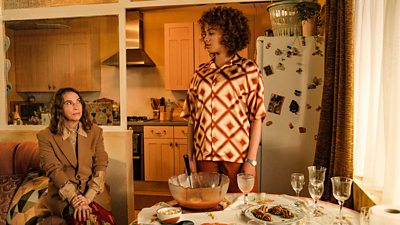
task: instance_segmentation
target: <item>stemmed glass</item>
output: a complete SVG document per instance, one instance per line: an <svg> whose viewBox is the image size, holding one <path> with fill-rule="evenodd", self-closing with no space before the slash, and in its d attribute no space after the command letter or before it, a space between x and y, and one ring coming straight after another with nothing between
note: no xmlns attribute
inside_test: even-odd
<svg viewBox="0 0 400 225"><path fill-rule="evenodd" d="M296 192L297 198L299 198L299 195L302 189L303 189L303 185L305 184L304 178L304 174L300 173L292 173L291 176L291 185L294 191ZM295 205L297 205L299 204L299 200L298 199L295 203Z"/></svg>
<svg viewBox="0 0 400 225"><path fill-rule="evenodd" d="M347 177L342 177L338 176L340 177L333 177L331 178L333 190L333 196L337 199L340 206L339 213L339 219L333 222L335 223L332 224L343 225L348 225L348 224L342 216L342 208L345 201L346 200L350 198L351 193L352 179Z"/></svg>
<svg viewBox="0 0 400 225"><path fill-rule="evenodd" d="M322 215L322 213L318 208L318 201L321 197L323 193L324 189L324 184L326 168L322 166L310 166L308 167L309 175L309 182L308 189L311 197L313 198L314 202L314 208L313 215L314 217L318 217Z"/></svg>
<svg viewBox="0 0 400 225"><path fill-rule="evenodd" d="M244 207L248 206L248 203L247 198L248 194L253 188L255 180L253 175L243 173L239 173L238 175L237 173L237 180L238 186L241 191L244 195Z"/></svg>

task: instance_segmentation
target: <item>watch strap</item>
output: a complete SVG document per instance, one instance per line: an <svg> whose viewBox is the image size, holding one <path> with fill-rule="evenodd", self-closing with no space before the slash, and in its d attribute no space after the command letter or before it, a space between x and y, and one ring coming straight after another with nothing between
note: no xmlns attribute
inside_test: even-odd
<svg viewBox="0 0 400 225"><path fill-rule="evenodd" d="M253 166L255 167L257 165L257 161L256 160L252 160L247 158L246 157L244 161L249 163Z"/></svg>

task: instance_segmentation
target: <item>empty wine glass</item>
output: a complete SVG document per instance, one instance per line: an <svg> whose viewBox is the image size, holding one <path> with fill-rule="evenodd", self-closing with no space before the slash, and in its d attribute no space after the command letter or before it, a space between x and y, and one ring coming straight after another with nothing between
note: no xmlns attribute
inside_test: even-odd
<svg viewBox="0 0 400 225"><path fill-rule="evenodd" d="M237 181L239 189L241 190L244 195L244 206L248 206L248 203L247 198L248 194L253 188L255 180L253 175L243 173L239 173L238 175L237 173Z"/></svg>
<svg viewBox="0 0 400 225"><path fill-rule="evenodd" d="M346 200L350 198L351 193L352 179L347 177L342 177L338 176L340 177L333 177L331 178L332 184L333 190L332 188L333 194L333 195L338 201L340 207L339 209L339 213L338 220L335 220L333 224L342 225L346 225L348 224L344 218L342 216L342 208L345 201Z"/></svg>
<svg viewBox="0 0 400 225"><path fill-rule="evenodd" d="M302 189L303 189L303 185L305 184L304 178L304 174L300 173L292 173L291 176L291 185L294 191L296 192L297 198L299 198L299 195ZM297 205L299 205L299 200L298 200L294 203Z"/></svg>
<svg viewBox="0 0 400 225"><path fill-rule="evenodd" d="M322 215L323 214L318 208L318 200L321 198L324 191L324 183L322 182L315 182L313 183L309 182L308 187L309 192L311 197L314 201L314 209L312 213L312 214L314 217L318 217Z"/></svg>
<svg viewBox="0 0 400 225"><path fill-rule="evenodd" d="M322 166L310 166L308 167L309 177L309 182L313 184L323 182L325 181L325 176L326 168Z"/></svg>

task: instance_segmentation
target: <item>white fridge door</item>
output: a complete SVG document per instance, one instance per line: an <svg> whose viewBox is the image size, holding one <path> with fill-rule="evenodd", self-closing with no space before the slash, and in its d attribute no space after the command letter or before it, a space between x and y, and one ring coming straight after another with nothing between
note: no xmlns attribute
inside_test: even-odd
<svg viewBox="0 0 400 225"><path fill-rule="evenodd" d="M307 167L313 163L316 141L316 137L318 130L323 85L324 41L322 37L303 37L258 37L257 42L257 63L263 75L265 88L265 106L268 112L262 127L262 142L260 180L260 190L269 193L278 193L295 194L290 185L290 174L294 172L302 172L308 178ZM301 194L307 195L306 187Z"/></svg>

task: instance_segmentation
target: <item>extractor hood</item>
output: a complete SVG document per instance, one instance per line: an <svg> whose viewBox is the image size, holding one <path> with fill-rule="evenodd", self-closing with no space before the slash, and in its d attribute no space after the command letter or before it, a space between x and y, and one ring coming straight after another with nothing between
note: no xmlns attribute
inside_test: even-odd
<svg viewBox="0 0 400 225"><path fill-rule="evenodd" d="M153 67L155 65L151 58L147 54L144 50L143 35L143 16L142 12L136 11L127 11L126 14L126 62L127 66L149 66ZM119 55L120 54L116 53L110 57L103 62L103 64L111 66L119 66Z"/></svg>

